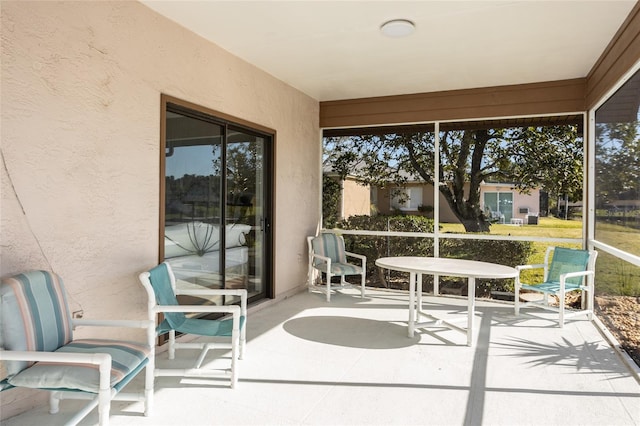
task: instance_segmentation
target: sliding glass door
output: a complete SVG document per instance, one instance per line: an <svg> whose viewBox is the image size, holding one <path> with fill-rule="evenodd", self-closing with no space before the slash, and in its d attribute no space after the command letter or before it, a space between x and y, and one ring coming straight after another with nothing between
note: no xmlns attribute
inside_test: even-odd
<svg viewBox="0 0 640 426"><path fill-rule="evenodd" d="M247 288L251 300L268 297L270 261L267 256L270 239L270 175L271 136L177 105L167 103L165 113L164 146L164 202L162 218L163 242L160 250L161 258L171 265L177 280L177 285L186 288ZM188 303L226 304L236 302L233 298L221 299L191 298Z"/></svg>
<svg viewBox="0 0 640 426"><path fill-rule="evenodd" d="M490 219L497 220L502 223L509 223L513 216L513 192L484 192L484 198L485 214L487 214Z"/></svg>

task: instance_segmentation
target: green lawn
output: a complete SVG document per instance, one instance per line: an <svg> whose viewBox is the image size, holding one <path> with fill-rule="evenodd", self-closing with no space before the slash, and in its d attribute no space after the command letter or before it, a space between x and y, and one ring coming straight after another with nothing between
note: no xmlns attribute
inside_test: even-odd
<svg viewBox="0 0 640 426"><path fill-rule="evenodd" d="M582 222L573 220L564 220L552 217L540 217L538 225L528 225L520 226L501 224L493 224L490 229L490 234L497 235L528 236L535 237L579 238L582 236ZM465 233L464 226L461 224L441 223L441 232L460 233Z"/></svg>

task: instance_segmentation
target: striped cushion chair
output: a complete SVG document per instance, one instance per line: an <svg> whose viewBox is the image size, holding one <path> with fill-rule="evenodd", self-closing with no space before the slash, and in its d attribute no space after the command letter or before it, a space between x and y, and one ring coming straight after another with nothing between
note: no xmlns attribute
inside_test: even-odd
<svg viewBox="0 0 640 426"><path fill-rule="evenodd" d="M326 300L330 301L332 288L337 289L352 288L357 287L345 281L345 276L352 275L361 275L361 281L360 285L361 291L361 297L365 298L366 262L366 256L353 253L346 251L343 237L330 233L324 233L316 237L307 237L309 253L309 260L308 283L309 291L318 290L326 294ZM347 257L351 257L360 259L360 265L355 265L347 262ZM331 282L332 276L340 276L340 283L336 284ZM322 285L321 273L326 274L326 285ZM321 281L318 286L317 281Z"/></svg>
<svg viewBox="0 0 640 426"><path fill-rule="evenodd" d="M60 399L90 399L88 403L66 423L75 425L97 406L99 425L108 425L111 400L118 394L118 400L145 401L145 416L150 413L153 390L154 340L154 326L152 321L102 321L79 319L72 319L62 279L56 274L46 271L30 271L1 280L0 286L0 326L1 346L0 355L8 374L2 381L0 391L16 387L50 390L50 413L58 412ZM73 329L78 326L131 327L146 329L147 341L143 343L102 339L73 339ZM146 366L146 379L144 393L120 393L121 389Z"/></svg>
<svg viewBox="0 0 640 426"><path fill-rule="evenodd" d="M594 251L579 250L552 246L547 248L544 264L532 265L523 265L515 267L518 271L534 269L543 269L543 282L532 284L522 283L519 275L515 281L515 302L514 307L516 316L522 306L535 306L547 310L557 312L559 326L563 327L566 319L579 315L587 315L588 319L592 319L594 304L594 284L595 264L598 252ZM569 310L565 307L565 296L572 291L581 291L581 308ZM535 293L542 293L542 299L530 301L525 303L520 302L520 295L522 290ZM557 296L558 306L552 306L549 302L549 295Z"/></svg>

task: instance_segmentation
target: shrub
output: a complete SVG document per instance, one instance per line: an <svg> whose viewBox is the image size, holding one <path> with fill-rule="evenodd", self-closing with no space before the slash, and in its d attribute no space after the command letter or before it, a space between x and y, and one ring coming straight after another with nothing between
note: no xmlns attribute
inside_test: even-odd
<svg viewBox="0 0 640 426"><path fill-rule="evenodd" d="M323 202L322 202L324 226L326 228L333 228L338 220L341 191L341 184L335 179L325 175L323 175Z"/></svg>
<svg viewBox="0 0 640 426"><path fill-rule="evenodd" d="M393 256L433 256L433 239L421 237L401 237L345 235L346 250L367 256L367 276L373 280L372 284L387 286L386 278L375 265L375 260L382 257ZM386 215L369 216L365 215L358 215L339 222L336 227L351 230L392 231L415 232L433 232L433 220L422 216Z"/></svg>
<svg viewBox="0 0 640 426"><path fill-rule="evenodd" d="M392 281L401 282L404 288L407 281L406 273L383 270L375 266L375 260L382 257L395 256L433 256L433 239L422 237L401 237L345 235L346 250L367 256L367 273L369 285L389 287ZM496 263L511 266L526 264L532 252L532 242L511 241L440 239L440 256ZM431 233L434 229L434 221L423 216L401 215L381 215L373 216L361 215L351 217L336 224L338 228L352 230L418 232ZM513 280L484 279L476 281L478 296L489 296L490 290L505 291L513 291ZM441 277L441 285L459 285L466 291L466 279ZM424 291L432 291L432 276L423 276L423 287Z"/></svg>
<svg viewBox="0 0 640 426"><path fill-rule="evenodd" d="M526 241L463 240L453 239L445 239L441 240L440 253L441 257L448 257L462 259L473 260L512 266L527 264L529 257L532 253L533 249L533 243ZM476 280L477 286L476 292L478 296L488 296L492 290L514 292L514 279L480 279ZM447 282L456 282L460 285L462 279L448 279Z"/></svg>

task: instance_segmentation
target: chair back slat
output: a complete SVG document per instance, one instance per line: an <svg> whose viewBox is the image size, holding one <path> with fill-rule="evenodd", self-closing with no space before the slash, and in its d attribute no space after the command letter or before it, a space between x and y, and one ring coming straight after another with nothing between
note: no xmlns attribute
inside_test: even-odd
<svg viewBox="0 0 640 426"><path fill-rule="evenodd" d="M156 301L159 305L179 305L171 284L171 280L168 268L164 262L149 271L149 280L154 290ZM185 314L181 312L175 313L164 312L164 321L158 327L158 333L161 334L173 329L174 330L178 328L185 322L186 318Z"/></svg>
<svg viewBox="0 0 640 426"><path fill-rule="evenodd" d="M573 272L579 272L587 270L590 255L588 251L582 250L571 249L560 247L555 247L547 278L547 282L560 282L560 275ZM579 285L582 283L583 277L575 277L565 280L569 283Z"/></svg>
<svg viewBox="0 0 640 426"><path fill-rule="evenodd" d="M341 236L336 235L332 233L323 233L312 240L313 251L317 254L330 258L333 262L346 263L345 245L344 240ZM323 262L316 260L315 264L319 264Z"/></svg>
<svg viewBox="0 0 640 426"><path fill-rule="evenodd" d="M71 314L67 301L63 281L57 274L47 271L30 271L3 279L0 285L0 327L2 347L7 350L22 351L43 351L50 352L54 351L70 342L73 337L71 319ZM34 363L20 362L7 362L7 368L9 375L15 374Z"/></svg>

